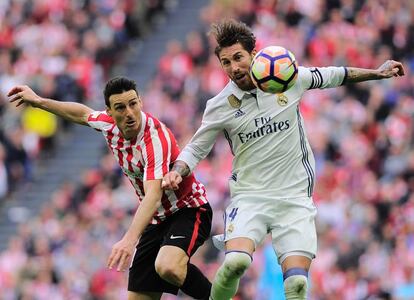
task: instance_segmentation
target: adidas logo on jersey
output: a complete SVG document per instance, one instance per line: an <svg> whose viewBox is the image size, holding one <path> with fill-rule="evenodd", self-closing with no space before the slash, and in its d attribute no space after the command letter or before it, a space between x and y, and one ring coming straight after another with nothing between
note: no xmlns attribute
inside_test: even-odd
<svg viewBox="0 0 414 300"><path fill-rule="evenodd" d="M238 109L234 115L235 118L238 118L244 115L245 115L245 111L244 113L241 109Z"/></svg>

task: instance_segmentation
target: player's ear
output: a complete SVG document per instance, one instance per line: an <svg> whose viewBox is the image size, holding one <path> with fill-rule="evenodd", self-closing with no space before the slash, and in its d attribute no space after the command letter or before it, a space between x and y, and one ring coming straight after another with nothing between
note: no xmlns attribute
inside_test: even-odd
<svg viewBox="0 0 414 300"><path fill-rule="evenodd" d="M110 116L112 116L111 111L112 110L108 107L106 107L106 113Z"/></svg>
<svg viewBox="0 0 414 300"><path fill-rule="evenodd" d="M254 48L251 53L252 59L257 53L257 52L256 48Z"/></svg>

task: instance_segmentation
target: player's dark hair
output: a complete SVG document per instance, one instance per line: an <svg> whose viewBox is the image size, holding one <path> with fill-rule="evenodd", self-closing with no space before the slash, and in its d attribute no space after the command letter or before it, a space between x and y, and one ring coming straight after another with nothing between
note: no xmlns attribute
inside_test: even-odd
<svg viewBox="0 0 414 300"><path fill-rule="evenodd" d="M132 90L136 91L136 92L138 96L138 92L137 90L135 81L127 78L125 77L119 76L111 79L107 82L103 94L104 92L105 103L107 107L110 107L110 104L109 99L111 95L116 94L120 94L124 92Z"/></svg>
<svg viewBox="0 0 414 300"><path fill-rule="evenodd" d="M215 23L211 25L211 29L209 33L214 36L218 44L215 49L215 53L219 58L219 53L224 47L228 47L233 45L239 42L245 50L250 53L255 49L256 38L252 31L245 23L236 21L232 19L222 21L221 23Z"/></svg>

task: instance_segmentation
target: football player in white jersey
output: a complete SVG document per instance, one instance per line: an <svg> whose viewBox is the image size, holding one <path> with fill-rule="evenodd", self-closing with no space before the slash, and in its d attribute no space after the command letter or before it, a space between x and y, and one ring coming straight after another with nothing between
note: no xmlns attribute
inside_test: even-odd
<svg viewBox="0 0 414 300"><path fill-rule="evenodd" d="M377 69L365 69L349 67L299 68L298 79L294 86L284 93L277 95L265 93L255 87L249 75L249 66L256 52L255 45L255 37L250 28L243 23L232 20L228 20L221 23L212 25L212 33L218 43L215 52L230 81L220 93L207 102L201 126L179 156L172 169L164 178L163 187L167 189L177 189L183 177L188 176L198 163L205 158L212 148L219 133L223 133L228 141L234 156L230 181L231 203L226 209L224 237L226 256L213 281L211 300L227 300L236 294L240 278L252 262L252 254L267 234L271 234L273 246L283 270L285 296L287 300L306 299L308 271L317 249L317 239L315 225L316 209L312 200L312 194L315 176L315 161L305 131L302 117L299 110L299 102L304 92L310 89L335 87L348 83L382 79L404 75L404 69L400 62L388 60Z"/></svg>

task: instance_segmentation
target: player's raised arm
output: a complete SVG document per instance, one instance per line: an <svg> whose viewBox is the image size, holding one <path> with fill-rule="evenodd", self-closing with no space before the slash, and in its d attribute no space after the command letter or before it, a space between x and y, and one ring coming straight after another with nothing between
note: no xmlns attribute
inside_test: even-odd
<svg viewBox="0 0 414 300"><path fill-rule="evenodd" d="M352 83L365 81L370 80L375 80L388 78L401 76L405 75L404 67L401 62L396 61L392 60L388 60L382 64L378 69L365 69L361 68L347 67L347 74L346 78L345 83Z"/></svg>
<svg viewBox="0 0 414 300"><path fill-rule="evenodd" d="M82 104L74 102L62 102L54 100L41 97L34 92L29 86L23 85L12 87L7 96L10 97L10 103L17 103L16 106L19 106L25 103L34 107L42 109L64 118L69 121L88 126L87 119L89 114L94 111L90 108Z"/></svg>

